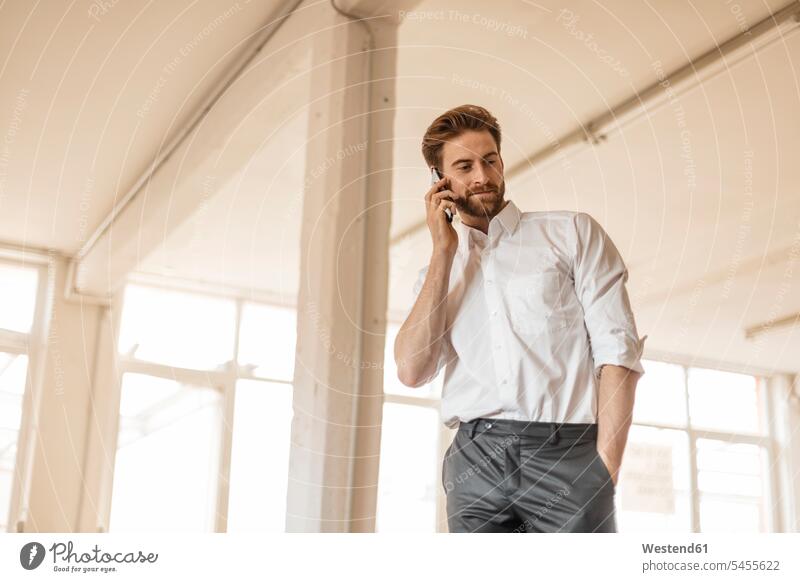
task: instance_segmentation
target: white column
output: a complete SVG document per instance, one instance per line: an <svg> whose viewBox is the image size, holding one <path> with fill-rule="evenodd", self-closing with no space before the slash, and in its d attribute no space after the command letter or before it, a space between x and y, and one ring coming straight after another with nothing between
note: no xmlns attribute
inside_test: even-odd
<svg viewBox="0 0 800 582"><path fill-rule="evenodd" d="M286 531L324 532L373 531L374 521L382 403L383 360L387 302L392 159L396 30L395 23L370 21L375 48L368 59L369 34L363 24L347 20L325 3L316 8L324 13L321 26L314 32L310 106L301 243L301 275L298 302L298 334L294 382L294 411L287 506Z"/></svg>
<svg viewBox="0 0 800 582"><path fill-rule="evenodd" d="M94 373L92 379L91 406L92 410L88 420L86 456L82 494L77 531L88 532L108 532L111 509L112 487L118 436L121 388L118 352L118 333L122 304L120 292L110 306L101 310L99 323L97 347L94 357Z"/></svg>
<svg viewBox="0 0 800 582"><path fill-rule="evenodd" d="M98 364L98 345L106 341L103 327L108 307L66 298L65 292L67 283L67 263L65 259L53 257L48 268L48 288L44 301L47 306L42 328L36 332L37 345L31 347L36 353L30 371L31 382L25 404L26 412L20 439L19 494L15 501L14 514L19 532L62 532L95 531L97 519L81 520L82 509L90 510L82 504L95 488L97 472L90 477L86 470L89 457L94 454L90 441L90 425L98 421L95 411L97 399L105 399L103 387L97 391L94 381ZM112 358L106 348L103 353Z"/></svg>

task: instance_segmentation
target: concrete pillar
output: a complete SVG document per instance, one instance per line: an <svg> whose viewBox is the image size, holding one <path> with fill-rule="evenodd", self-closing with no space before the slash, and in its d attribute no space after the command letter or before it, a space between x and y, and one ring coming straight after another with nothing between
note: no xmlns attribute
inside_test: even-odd
<svg viewBox="0 0 800 582"><path fill-rule="evenodd" d="M122 305L120 292L114 298L109 307L102 308L99 318L97 349L94 358L93 388L91 394L91 412L88 420L85 470L78 519L78 532L107 532L111 510L112 488L119 427L119 411L121 391L121 376L118 364L118 336Z"/></svg>
<svg viewBox="0 0 800 582"><path fill-rule="evenodd" d="M97 514L93 520L81 515L83 511L91 512L96 509L83 503L96 492L98 473L87 475L87 462L95 453L90 442L90 424L98 421L95 414L96 398L105 398L104 391L109 386L98 387L94 381L98 368L98 353L103 353L107 359L113 359L103 326L109 309L105 306L85 303L64 296L68 279L68 265L65 259L53 256L48 267L48 283L44 301L45 309L41 328L34 333L36 359L31 361L30 384L24 422L21 428L18 474L22 476L14 494L13 509L17 531L34 532L63 532L96 531Z"/></svg>
<svg viewBox="0 0 800 582"><path fill-rule="evenodd" d="M391 197L396 26L391 21L370 20L374 49L368 57L370 37L364 23L349 21L325 3L316 6L312 61L311 93L301 243L301 276L298 300L298 333L294 383L294 410L287 505L286 531L319 532L374 531L374 525L383 394L382 381L387 299Z"/></svg>

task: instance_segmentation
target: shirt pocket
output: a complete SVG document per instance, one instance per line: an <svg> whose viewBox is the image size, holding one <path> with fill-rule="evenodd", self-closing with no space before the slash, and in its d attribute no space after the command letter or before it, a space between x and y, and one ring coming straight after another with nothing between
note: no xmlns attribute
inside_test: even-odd
<svg viewBox="0 0 800 582"><path fill-rule="evenodd" d="M563 288L565 281L564 275L558 269L549 269L537 273L518 276L511 279L506 288L506 296L510 321L512 328L519 333L528 337L546 332L556 332L567 327L567 321L561 305Z"/></svg>

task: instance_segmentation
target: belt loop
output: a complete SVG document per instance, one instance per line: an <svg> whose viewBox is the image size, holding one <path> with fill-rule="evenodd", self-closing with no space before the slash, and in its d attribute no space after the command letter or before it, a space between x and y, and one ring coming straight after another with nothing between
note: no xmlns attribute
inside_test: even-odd
<svg viewBox="0 0 800 582"><path fill-rule="evenodd" d="M475 432L479 424L480 420L479 419L475 419L471 421L470 434L470 440L474 439Z"/></svg>
<svg viewBox="0 0 800 582"><path fill-rule="evenodd" d="M550 423L550 434L547 442L552 445L557 444L559 440L558 427L557 423Z"/></svg>

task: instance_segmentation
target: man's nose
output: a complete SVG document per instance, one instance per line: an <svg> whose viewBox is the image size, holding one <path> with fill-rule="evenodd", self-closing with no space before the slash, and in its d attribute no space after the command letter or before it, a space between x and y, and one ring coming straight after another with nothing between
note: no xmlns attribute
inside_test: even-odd
<svg viewBox="0 0 800 582"><path fill-rule="evenodd" d="M488 175L483 168L478 167L475 172L473 176L473 187L482 187L488 184Z"/></svg>

